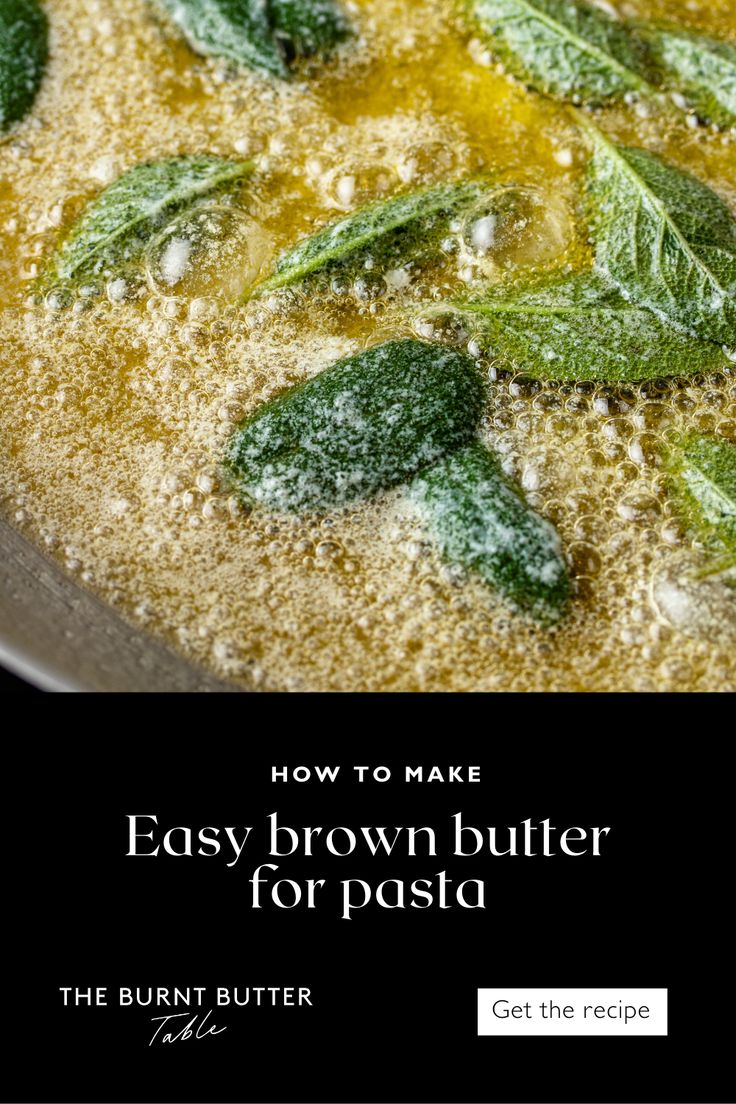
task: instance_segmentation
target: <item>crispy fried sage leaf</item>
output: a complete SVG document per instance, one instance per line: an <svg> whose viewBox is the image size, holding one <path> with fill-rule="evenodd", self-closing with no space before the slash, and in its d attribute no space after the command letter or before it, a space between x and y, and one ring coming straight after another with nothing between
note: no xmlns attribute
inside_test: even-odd
<svg viewBox="0 0 736 1104"><path fill-rule="evenodd" d="M671 89L685 95L694 109L704 118L719 125L728 127L736 125L736 45L679 29L650 27L645 31L653 54L662 71L665 81Z"/></svg>
<svg viewBox="0 0 736 1104"><path fill-rule="evenodd" d="M439 234L447 232L448 219L480 198L487 186L476 180L429 187L370 204L323 228L283 253L276 264L274 274L254 289L253 294L257 295L297 284L306 277L340 264L348 264L367 254L389 254L395 260L408 257Z"/></svg>
<svg viewBox="0 0 736 1104"><path fill-rule="evenodd" d="M114 273L139 257L149 239L172 214L190 206L199 198L231 187L253 171L254 163L233 161L210 155L193 155L140 164L122 175L89 204L78 221L50 259L44 279L45 283L60 281L77 284L85 280Z"/></svg>
<svg viewBox="0 0 736 1104"><path fill-rule="evenodd" d="M36 0L0 0L0 134L22 119L31 108L44 74L48 53L48 28L46 15Z"/></svg>
<svg viewBox="0 0 736 1104"><path fill-rule="evenodd" d="M676 493L680 499L686 518L719 558L714 563L715 571L736 564L736 445L723 439L703 434L693 433L686 436L671 456L670 463Z"/></svg>
<svg viewBox="0 0 736 1104"><path fill-rule="evenodd" d="M158 0L182 31L193 50L205 56L217 57L284 79L288 78L289 72L281 50L275 38L269 16L267 0Z"/></svg>
<svg viewBox="0 0 736 1104"><path fill-rule="evenodd" d="M648 82L649 68L646 46L636 33L583 0L466 0L470 12L483 30L490 35L497 55L511 73L543 93L562 99L595 102L624 97L626 93L652 91Z"/></svg>
<svg viewBox="0 0 736 1104"><path fill-rule="evenodd" d="M329 54L350 32L348 21L342 8L332 0L270 0L269 5L271 22L277 41L281 46L287 59Z"/></svg>
<svg viewBox="0 0 736 1104"><path fill-rule="evenodd" d="M722 350L717 344L701 341L673 327L669 322L628 301L599 275L590 273L490 291L481 299L450 301L446 307L463 318L474 337L504 362L534 378L558 380L625 382L685 375L722 368L727 362Z"/></svg>
<svg viewBox="0 0 736 1104"><path fill-rule="evenodd" d="M497 458L476 442L447 456L436 465L421 472L412 485L411 493L424 512L430 531L445 559L462 565L476 573L515 607L545 624L552 624L564 614L570 595L570 578L558 535L552 524L532 510L504 474Z"/></svg>
<svg viewBox="0 0 736 1104"><path fill-rule="evenodd" d="M298 57L329 53L348 33L348 25L341 6L334 0L158 0L181 29L194 50L201 54L225 59L281 79L288 79L290 75L289 63Z"/></svg>
<svg viewBox="0 0 736 1104"><path fill-rule="evenodd" d="M732 346L736 345L736 220L724 202L706 185L647 151L616 145L594 127L584 123L594 145L589 170L590 223L596 248L596 264L621 290L627 298L669 319L672 323L700 337Z"/></svg>
<svg viewBox="0 0 736 1104"><path fill-rule="evenodd" d="M484 403L484 385L473 360L461 353L411 340L388 342L338 362L320 374L261 407L240 426L229 445L226 461L236 477L238 489L248 503L275 511L296 513L327 510L405 482L424 466L435 462L450 450L466 444L475 434Z"/></svg>

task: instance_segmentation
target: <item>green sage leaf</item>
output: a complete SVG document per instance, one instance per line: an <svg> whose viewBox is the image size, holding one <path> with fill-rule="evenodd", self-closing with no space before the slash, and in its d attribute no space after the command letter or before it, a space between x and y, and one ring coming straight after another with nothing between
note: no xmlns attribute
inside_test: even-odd
<svg viewBox="0 0 736 1104"><path fill-rule="evenodd" d="M36 0L0 0L0 133L4 132L25 116L32 106L42 80L48 56L48 25L46 15Z"/></svg>
<svg viewBox="0 0 736 1104"><path fill-rule="evenodd" d="M736 221L725 203L707 185L646 151L616 145L595 128L586 123L594 147L589 172L590 222L595 243L597 265L633 302L656 312L695 335L730 346L736 345Z"/></svg>
<svg viewBox="0 0 736 1104"><path fill-rule="evenodd" d="M192 49L201 55L220 58L274 77L287 79L290 72L274 35L269 15L267 0L158 0L182 31Z"/></svg>
<svg viewBox="0 0 736 1104"><path fill-rule="evenodd" d="M55 281L77 284L85 280L113 274L139 258L147 243L173 213L189 208L200 198L232 187L254 170L254 162L237 162L210 155L193 155L140 164L121 176L92 201L50 260L44 279L45 284Z"/></svg>
<svg viewBox="0 0 736 1104"><path fill-rule="evenodd" d="M491 39L496 53L509 72L541 92L563 100L596 102L622 98L629 92L647 93L653 91L648 81L649 63L645 44L634 32L583 0L466 0L470 13Z"/></svg>
<svg viewBox="0 0 736 1104"><path fill-rule="evenodd" d="M290 76L290 62L296 58L331 52L350 32L342 7L334 0L158 0L176 24L180 27L192 48L200 54L224 59L274 77L287 80Z"/></svg>
<svg viewBox="0 0 736 1104"><path fill-rule="evenodd" d="M670 467L674 480L674 487L689 523L714 550L719 550L736 558L736 445L723 439L704 434L693 433L687 435L670 457Z"/></svg>
<svg viewBox="0 0 736 1104"><path fill-rule="evenodd" d="M279 512L325 511L402 483L452 449L465 445L475 434L484 404L485 388L473 360L454 351L410 340L388 342L340 361L312 379L264 405L240 426L229 445L226 461L233 472L241 495L250 504Z"/></svg>
<svg viewBox="0 0 736 1104"><path fill-rule="evenodd" d="M507 365L534 378L556 380L627 382L687 375L724 368L727 360L720 346L694 338L658 316L630 302L597 274L585 274L492 291L481 299L449 301L446 307L463 318L474 337Z"/></svg>
<svg viewBox="0 0 736 1104"><path fill-rule="evenodd" d="M729 127L736 125L736 44L677 29L649 27L646 32L655 58L662 70L665 81L674 90L683 94L700 116L720 126Z"/></svg>
<svg viewBox="0 0 736 1104"><path fill-rule="evenodd" d="M476 180L429 187L370 204L328 225L284 252L278 260L273 275L253 289L253 295L259 295L281 288L293 286L313 274L325 271L337 265L347 265L368 254L379 257L389 254L393 262L412 255L420 248L425 248L441 234L446 233L451 217L480 198L488 185Z"/></svg>
<svg viewBox="0 0 736 1104"><path fill-rule="evenodd" d="M349 36L350 28L343 9L332 0L270 0L269 6L272 26L277 40L288 59L330 54L338 44Z"/></svg>
<svg viewBox="0 0 736 1104"><path fill-rule="evenodd" d="M431 533L443 557L476 573L518 610L527 613L544 624L553 624L564 614L570 597L570 578L558 535L552 524L531 509L505 475L496 457L477 442L447 456L437 464L421 472L412 485L411 494L424 513Z"/></svg>

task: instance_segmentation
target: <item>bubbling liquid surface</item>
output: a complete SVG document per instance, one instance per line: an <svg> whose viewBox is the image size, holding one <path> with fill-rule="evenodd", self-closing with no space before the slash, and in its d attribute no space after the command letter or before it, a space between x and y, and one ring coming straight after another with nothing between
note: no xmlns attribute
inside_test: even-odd
<svg viewBox="0 0 736 1104"><path fill-rule="evenodd" d="M662 470L661 451L684 428L716 432L736 442L736 373L622 388L532 382L480 358L490 384L483 433L534 506L557 524L576 578L572 613L560 629L546 632L513 615L483 584L440 562L416 513L400 490L328 517L288 518L243 511L220 469L225 442L241 418L272 396L364 346L428 331L427 306L479 279L501 281L546 264L579 266L588 256L580 214L585 149L565 110L510 81L496 69L484 45L455 24L444 0L415 5L402 0L367 0L349 5L360 37L306 80L279 87L194 56L141 0L54 0L48 3L53 59L32 116L0 145L0 378L2 382L0 492L6 517L66 566L75 579L193 660L250 688L281 690L733 690L736 686L736 592L716 581L700 592L690 579L703 554L679 522ZM239 192L177 217L149 249L138 274L115 279L70 303L33 301L30 284L58 237L99 189L139 161L193 152L260 158L258 170ZM505 196L500 207L481 206L450 232L434 268L404 266L320 280L296 291L234 306L242 287L267 271L279 251L330 218L405 188L478 173L494 175ZM736 143L734 135L635 110L610 110L600 120L610 133L662 153L701 176L735 207ZM641 2L624 13L667 18L722 34L736 35L731 3Z"/></svg>

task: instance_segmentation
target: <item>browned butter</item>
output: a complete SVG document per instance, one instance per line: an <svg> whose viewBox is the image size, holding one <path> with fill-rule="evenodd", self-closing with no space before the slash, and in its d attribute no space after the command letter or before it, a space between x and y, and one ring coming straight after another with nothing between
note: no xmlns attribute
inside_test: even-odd
<svg viewBox="0 0 736 1104"><path fill-rule="evenodd" d="M565 625L551 633L515 617L485 586L441 564L401 490L327 518L288 519L243 511L218 470L224 444L240 419L269 397L367 344L410 333L407 310L443 296L437 274L393 274L385 288L329 288L235 306L235 295L289 243L358 204L408 187L483 171L539 191L539 221L511 241L495 276L548 259L574 264L586 260L580 213L585 149L565 111L507 79L443 0L360 0L349 5L359 37L306 79L283 87L196 57L142 0L49 0L52 59L33 113L0 146L0 497L6 517L63 564L74 579L195 661L248 687L282 690L570 690L735 689L736 626L718 611L707 624L677 581L699 556L667 493L659 456L671 436L687 426L736 438L736 377L732 372L678 383L624 388L529 383L484 361L490 384L484 432L535 507L556 522L573 567L577 594ZM141 160L205 151L232 157L260 156L259 169L234 202L215 205L230 245L171 285L161 278L160 256L149 255L144 296L134 300L116 283L62 311L33 302L31 283L58 237L102 187ZM659 152L699 175L736 208L736 137L678 118L625 109L605 112L608 132ZM657 16L736 38L736 11L728 0L643 0L618 7L623 14ZM472 257L457 260L450 283L474 278Z"/></svg>

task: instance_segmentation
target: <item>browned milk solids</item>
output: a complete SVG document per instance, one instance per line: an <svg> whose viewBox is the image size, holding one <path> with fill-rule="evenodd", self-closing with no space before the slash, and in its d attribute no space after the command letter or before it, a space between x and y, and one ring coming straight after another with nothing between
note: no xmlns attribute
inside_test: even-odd
<svg viewBox="0 0 736 1104"><path fill-rule="evenodd" d="M656 452L672 432L686 425L736 436L736 377L731 373L664 390L535 385L503 376L492 385L484 430L535 505L557 523L577 576L577 595L566 626L553 634L527 626L478 582L463 582L439 562L399 491L330 518L299 520L245 514L221 482L217 468L225 441L244 412L362 345L408 332L395 318L395 306L440 295L440 283L455 289L473 274L474 256L452 256L440 275L392 276L388 286L328 287L287 306L274 300L235 309L232 289L319 221L398 188L485 169L544 190L535 226L520 229L504 260L509 266L582 253L571 216L580 196L584 149L559 107L527 93L497 72L483 46L451 25L448 4L374 0L351 4L361 39L309 82L277 87L248 74L232 77L164 33L142 0L48 0L53 60L31 116L0 147L0 369L2 385L0 475L3 509L19 528L61 561L74 578L189 657L249 686L273 689L735 689L736 656L728 627L714 633L688 615L687 600L672 581L690 548L666 495ZM126 301L126 287L114 283L103 297L59 312L33 305L27 291L40 259L99 188L140 160L204 151L235 157L262 155L260 170L231 207L220 200L214 213L239 245L180 275L176 253L149 258L148 290L140 301ZM733 136L613 111L607 125L612 134L641 140L699 174L736 205L736 141ZM728 0L629 4L627 13L665 16L736 36L736 12ZM668 621L651 599L651 579L666 580Z"/></svg>

